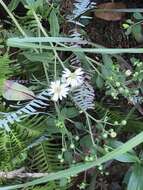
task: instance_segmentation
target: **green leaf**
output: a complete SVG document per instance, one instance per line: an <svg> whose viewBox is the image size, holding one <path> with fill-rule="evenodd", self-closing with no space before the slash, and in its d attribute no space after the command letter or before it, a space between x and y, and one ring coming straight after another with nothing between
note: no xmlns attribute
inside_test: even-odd
<svg viewBox="0 0 143 190"><path fill-rule="evenodd" d="M73 153L69 151L67 151L64 153L64 157L65 161L66 161L71 164L73 160Z"/></svg>
<svg viewBox="0 0 143 190"><path fill-rule="evenodd" d="M59 31L60 29L58 19L54 9L53 9L50 14L50 19L49 17L50 25L50 30L51 36L57 37L58 35L59 37Z"/></svg>
<svg viewBox="0 0 143 190"><path fill-rule="evenodd" d="M143 42L142 28L143 27L139 24L138 24L133 27L132 28L132 33L134 36L137 42Z"/></svg>
<svg viewBox="0 0 143 190"><path fill-rule="evenodd" d="M96 84L98 88L102 88L104 84L104 82L102 78L98 75L96 80Z"/></svg>
<svg viewBox="0 0 143 190"><path fill-rule="evenodd" d="M29 9L32 9L36 11L36 9L42 5L43 5L43 0L26 0L27 3L29 7Z"/></svg>
<svg viewBox="0 0 143 190"><path fill-rule="evenodd" d="M19 4L21 0L13 0L9 3L8 7L10 10L11 11L15 10L18 5Z"/></svg>
<svg viewBox="0 0 143 190"><path fill-rule="evenodd" d="M126 31L125 33L127 36L131 34L132 30L132 27L129 27Z"/></svg>
<svg viewBox="0 0 143 190"><path fill-rule="evenodd" d="M106 67L112 69L113 62L111 56L107 55L102 55L103 62Z"/></svg>
<svg viewBox="0 0 143 190"><path fill-rule="evenodd" d="M102 73L105 78L107 78L111 76L112 74L112 70L113 62L110 56L108 55L102 55L104 65L101 66Z"/></svg>
<svg viewBox="0 0 143 190"><path fill-rule="evenodd" d="M139 158L138 158L133 150L130 151L130 152L123 154L115 158L117 160L121 162L136 163L134 162L139 163L140 162ZM114 148L117 148L123 145L123 143L119 141L113 140L112 139L109 143L110 146Z"/></svg>
<svg viewBox="0 0 143 190"><path fill-rule="evenodd" d="M128 185L127 190L142 190L143 188L143 179L142 181L143 173L143 166L139 164L138 164L134 166L132 172L131 176L130 177Z"/></svg>
<svg viewBox="0 0 143 190"><path fill-rule="evenodd" d="M130 163L139 162L139 160L137 156L133 155L130 153L126 153L122 155L115 158L117 160L121 162L125 162L126 164L126 162Z"/></svg>
<svg viewBox="0 0 143 190"><path fill-rule="evenodd" d="M100 46L96 46L96 43L95 46L98 47L99 48L89 48L73 47L72 46L67 48L68 47L52 47L47 45L43 45L33 44L36 42L40 42L38 43L45 42L51 42L54 40L55 43L56 38L51 37L46 37L40 38L36 37L30 38L32 37L28 37L26 38L9 38L7 41L7 45L11 47L17 47L27 49L27 48L34 49L39 49L63 51L71 52L86 52L91 53L108 54L115 54L128 53L133 54L138 53L136 54L143 53L143 48L102 48L104 47L100 48L99 47ZM77 37L75 40L75 38L68 38L68 40L70 39L70 43L72 41L77 41ZM60 38L60 40L64 39L65 38Z"/></svg>
<svg viewBox="0 0 143 190"><path fill-rule="evenodd" d="M75 122L75 127L80 130L84 130L85 128L85 127L82 122Z"/></svg>
<svg viewBox="0 0 143 190"><path fill-rule="evenodd" d="M138 20L142 20L143 18L142 14L138 12L137 12L133 14L134 18Z"/></svg>
<svg viewBox="0 0 143 190"><path fill-rule="evenodd" d="M72 108L63 108L61 112L62 115L67 118L73 118L79 115L79 114L78 110L74 107L70 107Z"/></svg>
<svg viewBox="0 0 143 190"><path fill-rule="evenodd" d="M85 147L89 149L90 148L93 146L91 139L92 138L88 135L84 136L80 141L80 145Z"/></svg>
<svg viewBox="0 0 143 190"><path fill-rule="evenodd" d="M23 55L28 59L33 62L37 62L38 61L39 62L52 61L53 57L52 58L52 53L48 52L50 53L44 52L38 54L36 53L31 52L33 53L29 52L24 52Z"/></svg>

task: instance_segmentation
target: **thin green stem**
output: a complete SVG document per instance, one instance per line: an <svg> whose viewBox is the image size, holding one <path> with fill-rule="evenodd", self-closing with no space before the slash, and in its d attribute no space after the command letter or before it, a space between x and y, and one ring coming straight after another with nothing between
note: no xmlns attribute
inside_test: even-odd
<svg viewBox="0 0 143 190"><path fill-rule="evenodd" d="M57 60L55 56L54 67L54 77L56 81L57 75L57 64L56 60Z"/></svg>
<svg viewBox="0 0 143 190"><path fill-rule="evenodd" d="M49 79L47 70L46 65L47 65L46 62L42 61L44 62L42 62L45 75L46 76L47 84L49 84ZM38 30L39 38L41 35L41 31L38 26ZM40 52L41 54L43 51L41 47ZM41 43L40 42L40 44L41 44Z"/></svg>
<svg viewBox="0 0 143 190"><path fill-rule="evenodd" d="M94 140L94 136L93 136L91 124L89 118L88 114L85 112L85 114L88 126L89 127L89 131L91 138L93 146L96 147L95 141Z"/></svg>
<svg viewBox="0 0 143 190"><path fill-rule="evenodd" d="M32 12L34 16L36 21L37 21L38 25L45 37L48 37L48 35L44 28L43 27L35 11L33 9ZM58 55L52 42L50 42L50 44L56 57L60 63L63 68L65 68L65 67L62 61Z"/></svg>

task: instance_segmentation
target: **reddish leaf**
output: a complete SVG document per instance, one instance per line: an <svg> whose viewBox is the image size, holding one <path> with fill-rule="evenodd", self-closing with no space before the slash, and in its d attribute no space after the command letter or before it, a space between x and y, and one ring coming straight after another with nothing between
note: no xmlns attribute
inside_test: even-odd
<svg viewBox="0 0 143 190"><path fill-rule="evenodd" d="M110 12L104 11L106 12L102 11L104 12L95 12L95 16L98 18L108 21L117 21L122 19L125 14L125 13L118 12L114 12L108 11ZM126 5L124 3L120 2L116 3L110 2L108 3L104 3L97 5L97 8L100 9L125 9L126 7Z"/></svg>
<svg viewBox="0 0 143 190"><path fill-rule="evenodd" d="M2 93L3 97L8 100L15 101L30 100L34 99L35 96L33 92L23 85L20 84L9 80L8 80L4 83L4 85Z"/></svg>

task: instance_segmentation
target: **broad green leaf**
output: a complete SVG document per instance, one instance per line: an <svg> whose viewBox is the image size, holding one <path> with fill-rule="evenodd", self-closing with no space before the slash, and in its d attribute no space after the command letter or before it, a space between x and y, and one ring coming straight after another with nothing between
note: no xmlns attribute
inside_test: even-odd
<svg viewBox="0 0 143 190"><path fill-rule="evenodd" d="M3 97L8 100L12 101L16 101L31 100L35 98L35 96L33 92L23 85L20 84L9 80L7 80L4 84L3 90L2 93Z"/></svg>
<svg viewBox="0 0 143 190"><path fill-rule="evenodd" d="M134 166L132 170L132 173L130 177L128 185L127 190L142 190L143 188L143 179L142 181L143 173L143 166L139 164L138 164Z"/></svg>
<svg viewBox="0 0 143 190"><path fill-rule="evenodd" d="M130 167L126 173L125 173L122 183L127 185L129 181L129 179L131 175L132 172Z"/></svg>
<svg viewBox="0 0 143 190"><path fill-rule="evenodd" d="M142 20L143 18L142 14L138 12L137 12L133 14L134 18L138 20Z"/></svg>
<svg viewBox="0 0 143 190"><path fill-rule="evenodd" d="M130 163L139 162L139 160L137 156L133 155L130 153L126 153L122 155L115 158L117 160L121 162L126 162Z"/></svg>
<svg viewBox="0 0 143 190"><path fill-rule="evenodd" d="M127 162L132 163L136 162L139 163L140 161L138 157L136 155L135 151L132 150L127 153L121 155L115 158L117 160L121 162ZM123 145L123 143L119 141L113 140L109 142L109 145L114 148L117 148Z"/></svg>
<svg viewBox="0 0 143 190"><path fill-rule="evenodd" d="M137 42L143 42L142 28L143 27L139 24L138 24L133 27L132 28L132 33L134 36Z"/></svg>
<svg viewBox="0 0 143 190"><path fill-rule="evenodd" d="M49 17L50 25L50 30L51 36L54 36L55 37L59 35L59 31L60 29L58 19L54 9L53 9L50 14L50 19Z"/></svg>

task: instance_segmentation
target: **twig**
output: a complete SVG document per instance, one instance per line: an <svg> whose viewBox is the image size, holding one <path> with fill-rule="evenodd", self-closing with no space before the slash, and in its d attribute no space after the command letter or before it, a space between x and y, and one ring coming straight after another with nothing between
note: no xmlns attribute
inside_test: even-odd
<svg viewBox="0 0 143 190"><path fill-rule="evenodd" d="M7 179L22 178L38 178L43 177L49 174L47 173L31 173L25 172L25 168L23 166L22 168L12 171L8 172L0 171L0 178Z"/></svg>

